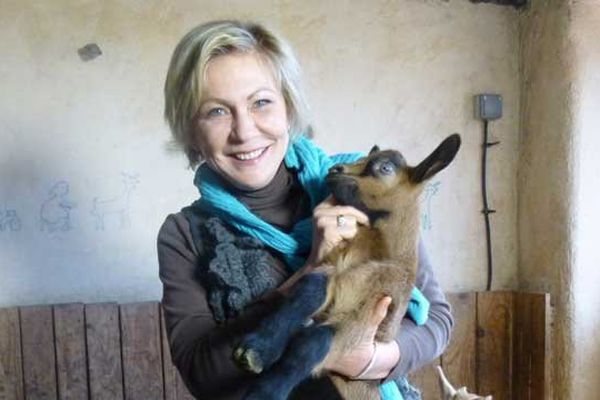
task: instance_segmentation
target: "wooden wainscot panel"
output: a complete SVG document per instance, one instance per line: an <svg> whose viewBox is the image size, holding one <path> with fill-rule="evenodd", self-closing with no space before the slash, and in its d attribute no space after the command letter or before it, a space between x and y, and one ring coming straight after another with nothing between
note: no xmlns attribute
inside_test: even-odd
<svg viewBox="0 0 600 400"><path fill-rule="evenodd" d="M88 395L88 385L85 341L84 308L84 304L65 304L54 306L54 316L57 364L58 391L59 399L64 400L70 399L75 400L86 399Z"/></svg>
<svg viewBox="0 0 600 400"><path fill-rule="evenodd" d="M431 363L410 374L409 375L409 382L415 387L421 391L422 397L424 399L441 399L441 394L438 376L437 367L440 363L440 358L437 358Z"/></svg>
<svg viewBox="0 0 600 400"><path fill-rule="evenodd" d="M515 293L514 304L514 314L513 339L514 343L513 360L513 398L523 400L542 400L549 397L547 383L549 379L548 351L550 330L549 325L549 294Z"/></svg>
<svg viewBox="0 0 600 400"><path fill-rule="evenodd" d="M172 361L169 344L166 332L164 318L164 314L161 306L160 310L161 334L163 367L163 371L165 387L165 400L194 400L194 398L188 391Z"/></svg>
<svg viewBox="0 0 600 400"><path fill-rule="evenodd" d="M163 387L163 380L159 318L159 309L157 302L146 302L121 305L121 320L125 399L159 400L164 398Z"/></svg>
<svg viewBox="0 0 600 400"><path fill-rule="evenodd" d="M7 400L20 400L24 399L23 386L20 328L18 308L2 308L0 311L0 399Z"/></svg>
<svg viewBox="0 0 600 400"><path fill-rule="evenodd" d="M513 295L509 292L482 292L477 294L477 333L476 337L477 355L476 371L477 383L477 392L487 395L491 394L495 400L506 400L511 399L511 380L512 372L511 357L512 347L511 343L513 310Z"/></svg>
<svg viewBox="0 0 600 400"><path fill-rule="evenodd" d="M56 373L55 368L56 364L54 343L52 306L32 306L20 308L21 321L23 363L25 390L25 397L29 400L46 400L57 399Z"/></svg>
<svg viewBox="0 0 600 400"><path fill-rule="evenodd" d="M85 306L86 335L88 359L89 392L91 400L123 400L123 394L121 354L120 342L119 311L116 303L104 303L102 304L90 304Z"/></svg>
<svg viewBox="0 0 600 400"><path fill-rule="evenodd" d="M466 386L472 393L476 388L476 342L475 338L476 330L477 306L476 293L457 293L448 295L448 301L451 303L454 320L454 326L451 340L445 352L442 357L442 366L449 381L458 387Z"/></svg>

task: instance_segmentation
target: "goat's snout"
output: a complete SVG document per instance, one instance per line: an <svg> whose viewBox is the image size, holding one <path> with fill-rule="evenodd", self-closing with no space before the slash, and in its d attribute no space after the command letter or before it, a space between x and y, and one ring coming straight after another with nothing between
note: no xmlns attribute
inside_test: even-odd
<svg viewBox="0 0 600 400"><path fill-rule="evenodd" d="M344 172L344 168L343 165L335 165L329 169L329 174L340 174Z"/></svg>

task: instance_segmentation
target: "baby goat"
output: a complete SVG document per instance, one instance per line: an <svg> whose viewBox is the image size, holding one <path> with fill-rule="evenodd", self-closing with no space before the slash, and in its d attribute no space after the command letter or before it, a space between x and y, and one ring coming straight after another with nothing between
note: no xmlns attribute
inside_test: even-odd
<svg viewBox="0 0 600 400"><path fill-rule="evenodd" d="M424 182L443 169L454 159L461 142L458 133L445 139L425 160L413 167L408 165L401 153L391 150L380 151L375 146L368 155L354 163L332 167L327 177L327 183L338 203L355 207L369 216L370 226L359 226L356 236L351 240L343 242L330 252L315 271L302 277L294 286L279 309L262 321L257 331L245 336L234 352L235 361L247 370L262 374L246 395L246 400L286 399L296 385L312 374L319 375L326 360L334 361L337 356L354 347L363 340L362 336L378 302L387 295L393 298L386 317L380 325L375 340L386 342L393 340L406 310L414 283L418 261L417 251L419 231L419 196L424 186ZM350 380L332 373L331 379L344 399L379 399L378 381ZM311 317L315 323L309 326L304 325Z"/></svg>

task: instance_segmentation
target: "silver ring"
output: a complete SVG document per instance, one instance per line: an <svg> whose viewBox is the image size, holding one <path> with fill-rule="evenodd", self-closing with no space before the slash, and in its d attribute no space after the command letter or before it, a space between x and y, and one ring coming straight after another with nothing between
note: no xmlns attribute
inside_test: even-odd
<svg viewBox="0 0 600 400"><path fill-rule="evenodd" d="M346 225L347 220L345 216L343 215L338 215L336 221L338 227L342 227Z"/></svg>

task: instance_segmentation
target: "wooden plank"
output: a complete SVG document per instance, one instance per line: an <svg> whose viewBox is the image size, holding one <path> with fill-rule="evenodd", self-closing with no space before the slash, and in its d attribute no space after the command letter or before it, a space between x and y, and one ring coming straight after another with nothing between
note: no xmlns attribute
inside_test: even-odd
<svg viewBox="0 0 600 400"><path fill-rule="evenodd" d="M440 364L440 359L438 358L431 363L410 374L409 375L409 383L421 391L422 397L424 400L431 399L441 399L441 394L436 366Z"/></svg>
<svg viewBox="0 0 600 400"><path fill-rule="evenodd" d="M165 400L194 400L194 397L190 394L182 380L175 366L173 365L170 350L170 348L166 331L162 307L160 307L161 336L162 350L163 370L164 382Z"/></svg>
<svg viewBox="0 0 600 400"><path fill-rule="evenodd" d="M527 400L548 399L546 385L549 379L548 370L549 322L548 318L549 302L549 295L545 294L523 293L515 293L514 304L514 316L513 339L514 343L513 360L513 398Z"/></svg>
<svg viewBox="0 0 600 400"><path fill-rule="evenodd" d="M142 399L147 400L164 398L163 385L158 302L145 302L122 305L120 309L121 323L125 399Z"/></svg>
<svg viewBox="0 0 600 400"><path fill-rule="evenodd" d="M25 391L25 397L29 400L42 400L57 399L55 344L54 340L52 306L31 306L20 308L21 318L22 348Z"/></svg>
<svg viewBox="0 0 600 400"><path fill-rule="evenodd" d="M475 366L476 368L476 339L475 341L477 309L476 293L459 293L447 295L448 300L452 306L453 317L455 321L451 340L448 346L442 357L442 365L445 374L448 379L456 388L466 386L471 392L475 391L476 387Z"/></svg>
<svg viewBox="0 0 600 400"><path fill-rule="evenodd" d="M511 343L512 327L513 295L509 292L483 292L477 294L477 336L476 340L477 354L476 370L477 384L477 393L484 395L492 395L495 400L511 399L511 353L512 347Z"/></svg>
<svg viewBox="0 0 600 400"><path fill-rule="evenodd" d="M88 398L88 387L86 353L85 338L84 315L84 308L83 304L65 304L54 306L54 315L56 350L58 389L58 397L62 400L76 400Z"/></svg>
<svg viewBox="0 0 600 400"><path fill-rule="evenodd" d="M88 360L89 394L92 400L123 400L123 389L119 323L118 306L114 303L105 303L103 304L90 304L85 306L86 337Z"/></svg>
<svg viewBox="0 0 600 400"><path fill-rule="evenodd" d="M18 308L4 308L0 310L0 399L5 400L24 400L22 368L19 314Z"/></svg>
<svg viewBox="0 0 600 400"><path fill-rule="evenodd" d="M168 340L166 332L163 311L161 306L159 310L160 314L161 336L161 346L163 366L164 388L165 400L178 400L177 391L177 378L178 374L176 369L172 362Z"/></svg>

